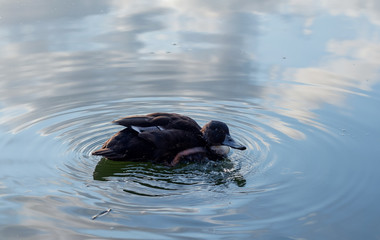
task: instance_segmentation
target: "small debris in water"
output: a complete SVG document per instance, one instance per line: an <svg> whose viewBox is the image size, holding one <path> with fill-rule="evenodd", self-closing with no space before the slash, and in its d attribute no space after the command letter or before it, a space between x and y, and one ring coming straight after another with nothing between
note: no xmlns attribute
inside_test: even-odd
<svg viewBox="0 0 380 240"><path fill-rule="evenodd" d="M108 209L97 214L93 216L92 215L92 220L94 220L99 217L103 216L109 213L112 209L110 209L112 208Z"/></svg>

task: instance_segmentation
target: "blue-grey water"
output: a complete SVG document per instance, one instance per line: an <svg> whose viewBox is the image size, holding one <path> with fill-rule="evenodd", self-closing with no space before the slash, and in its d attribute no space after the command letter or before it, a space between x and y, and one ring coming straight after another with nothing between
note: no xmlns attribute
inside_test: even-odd
<svg viewBox="0 0 380 240"><path fill-rule="evenodd" d="M238 1L185 1L33 0L0 0L0 239L380 239L380 126L380 5L374 0L350 1ZM113 125L111 121L121 117L158 111L179 113L191 116L202 125L212 119L226 121L233 137L247 146L247 151L232 151L226 161L184 165L174 169L147 163L113 162L90 154L122 127Z"/></svg>

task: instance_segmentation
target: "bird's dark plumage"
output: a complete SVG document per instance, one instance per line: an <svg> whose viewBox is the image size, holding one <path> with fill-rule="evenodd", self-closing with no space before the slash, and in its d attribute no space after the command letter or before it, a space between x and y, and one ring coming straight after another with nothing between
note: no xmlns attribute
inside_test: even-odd
<svg viewBox="0 0 380 240"><path fill-rule="evenodd" d="M104 143L101 149L94 151L92 155L100 155L111 160L128 161L150 161L173 166L182 160L195 155L216 159L225 155L226 151L222 149L222 145L244 150L244 146L237 143L230 136L228 127L225 123L217 121L208 122L202 129L192 118L174 113L153 113L151 114L126 117L113 122L126 127L126 128L117 133Z"/></svg>
<svg viewBox="0 0 380 240"><path fill-rule="evenodd" d="M123 118L113 121L115 123L123 126L128 127L134 126L143 129L145 128L150 130L154 130L154 128L167 130L170 129L175 129L197 133L202 129L194 120L189 117L178 114L172 113L152 113L152 114L132 116L127 117Z"/></svg>

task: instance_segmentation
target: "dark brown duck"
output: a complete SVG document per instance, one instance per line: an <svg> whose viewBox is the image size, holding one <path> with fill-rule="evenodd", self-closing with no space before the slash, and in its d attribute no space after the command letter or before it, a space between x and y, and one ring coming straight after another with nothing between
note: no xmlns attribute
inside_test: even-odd
<svg viewBox="0 0 380 240"><path fill-rule="evenodd" d="M94 155L100 155L108 159L119 161L150 161L167 165L174 166L183 160L202 158L201 159L207 158L213 160L217 160L224 157L229 151L229 147L245 151L246 147L234 141L230 135L228 127L225 123L218 121L209 121L202 129L192 118L174 113L152 113L152 114L132 116L127 117L114 121L114 123L127 127L118 132L103 144L103 147L91 153Z"/></svg>

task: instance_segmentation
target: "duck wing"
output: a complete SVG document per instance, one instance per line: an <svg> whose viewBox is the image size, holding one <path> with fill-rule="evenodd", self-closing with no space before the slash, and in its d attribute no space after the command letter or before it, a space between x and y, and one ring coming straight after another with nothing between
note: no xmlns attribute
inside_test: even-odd
<svg viewBox="0 0 380 240"><path fill-rule="evenodd" d="M176 165L181 159L183 157L198 153L207 154L206 144L203 138L199 135L186 131L174 129L159 131L147 131L139 133L132 129L127 127L113 136L103 144L103 147L91 153L94 155L100 155L111 160L132 161L151 161L172 166Z"/></svg>
<svg viewBox="0 0 380 240"><path fill-rule="evenodd" d="M148 131L139 133L138 137L154 145L154 148L152 156L154 162L159 162L163 163L170 164L177 154L187 149L198 147L204 148L205 144L203 138L199 135L194 134L190 132L176 129L169 129L171 130L159 131Z"/></svg>
<svg viewBox="0 0 380 240"><path fill-rule="evenodd" d="M105 142L101 148L92 152L92 155L100 155L106 158L113 160L120 160L141 161L148 160L151 156L153 154L154 146L151 142L139 137L139 133L130 128L126 128L121 131L117 133Z"/></svg>
<svg viewBox="0 0 380 240"><path fill-rule="evenodd" d="M150 131L175 129L192 132L193 133L200 134L201 127L191 118L186 116L174 113L152 113L145 115L137 115L125 117L117 120L113 121L115 123L123 126L132 128L137 131L140 132Z"/></svg>

